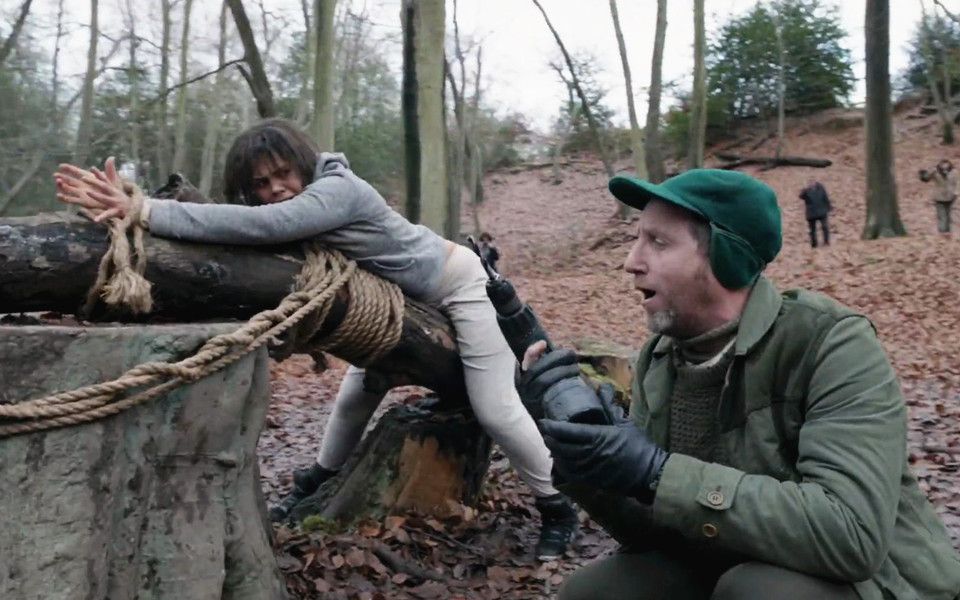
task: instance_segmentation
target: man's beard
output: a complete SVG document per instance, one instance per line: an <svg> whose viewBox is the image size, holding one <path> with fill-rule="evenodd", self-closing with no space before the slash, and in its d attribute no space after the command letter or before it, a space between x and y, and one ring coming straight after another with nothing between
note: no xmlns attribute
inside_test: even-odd
<svg viewBox="0 0 960 600"><path fill-rule="evenodd" d="M672 335L674 329L677 324L677 314L675 310L669 308L653 313L649 318L647 324L649 330L654 333L668 335Z"/></svg>

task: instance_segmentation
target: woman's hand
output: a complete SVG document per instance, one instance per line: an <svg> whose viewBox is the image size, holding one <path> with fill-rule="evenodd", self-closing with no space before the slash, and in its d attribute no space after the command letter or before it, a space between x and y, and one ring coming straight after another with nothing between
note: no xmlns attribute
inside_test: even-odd
<svg viewBox="0 0 960 600"><path fill-rule="evenodd" d="M110 157L106 160L103 172L94 167L89 171L70 164L61 164L54 176L58 200L79 206L91 214L95 222L101 222L111 217L123 218L130 211L131 199L123 190L122 185L116 170L114 157Z"/></svg>

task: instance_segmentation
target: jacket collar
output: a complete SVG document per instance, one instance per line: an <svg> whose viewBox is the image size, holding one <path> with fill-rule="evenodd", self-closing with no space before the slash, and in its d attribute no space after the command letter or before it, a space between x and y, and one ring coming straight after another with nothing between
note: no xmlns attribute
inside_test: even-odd
<svg viewBox="0 0 960 600"><path fill-rule="evenodd" d="M782 297L779 292L769 280L761 275L753 286L742 314L735 341L735 355L746 355L756 343L760 341L775 321L782 304ZM662 336L657 343L653 351L654 356L658 357L671 352L675 344L674 339L667 336Z"/></svg>

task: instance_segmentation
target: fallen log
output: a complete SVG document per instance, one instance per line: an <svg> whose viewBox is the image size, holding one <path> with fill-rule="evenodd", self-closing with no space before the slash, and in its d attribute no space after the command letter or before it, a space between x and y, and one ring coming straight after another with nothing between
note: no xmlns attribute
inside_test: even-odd
<svg viewBox="0 0 960 600"><path fill-rule="evenodd" d="M146 278L153 283L154 310L147 318L162 322L192 322L216 319L245 319L262 310L275 307L289 291L304 259L299 247L246 247L189 243L149 237L146 243L147 263ZM71 314L79 310L94 279L101 256L106 252L109 243L105 227L70 215L58 213L32 217L0 218L0 314L48 311ZM379 373L383 386L419 385L435 391L451 408L465 406L466 395L453 328L445 317L429 306L406 299L402 339L393 350L369 368ZM349 298L345 291L340 293L320 334L332 332L345 316ZM141 322L144 317L115 313L99 313L95 320Z"/></svg>
<svg viewBox="0 0 960 600"><path fill-rule="evenodd" d="M725 153L718 153L714 155L719 159L726 161L731 161L726 164L718 165L717 168L729 170L748 165L761 165L763 171L782 166L798 166L820 168L825 168L832 165L832 161L828 159L789 156L771 157L761 157L743 156L735 154Z"/></svg>
<svg viewBox="0 0 960 600"><path fill-rule="evenodd" d="M434 308L406 299L401 340L394 349L369 366L365 386L382 390L409 383L431 389L440 397L429 410L410 411L409 407L396 407L381 418L391 435L365 442L349 464L364 466L362 473L352 473L348 464L339 480L350 483L332 492L328 489L314 508L328 517L352 520L409 508L432 514L448 514L452 506L472 503L479 493L490 444L469 410L454 331L448 320ZM244 319L261 310L272 308L287 294L303 260L298 247L268 248L193 244L148 237L146 278L153 283L154 310L147 319L180 322L216 319ZM83 302L100 260L109 245L105 227L73 216L58 214L0 219L0 313L51 311L73 313ZM350 299L345 291L338 295L320 333L333 331L345 315ZM143 321L144 317L105 312L93 316L98 319ZM425 482L441 482L440 472L446 474L446 484L429 486L428 493L419 493ZM24 401L27 397L0 401Z"/></svg>

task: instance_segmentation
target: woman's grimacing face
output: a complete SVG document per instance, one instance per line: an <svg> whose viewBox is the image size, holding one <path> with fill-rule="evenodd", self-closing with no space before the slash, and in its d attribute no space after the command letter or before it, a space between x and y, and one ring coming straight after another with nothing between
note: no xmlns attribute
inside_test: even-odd
<svg viewBox="0 0 960 600"><path fill-rule="evenodd" d="M289 161L275 155L268 158L262 158L255 164L253 170L252 187L256 195L262 203L269 204L289 200L303 191L304 187L303 181L299 173Z"/></svg>

